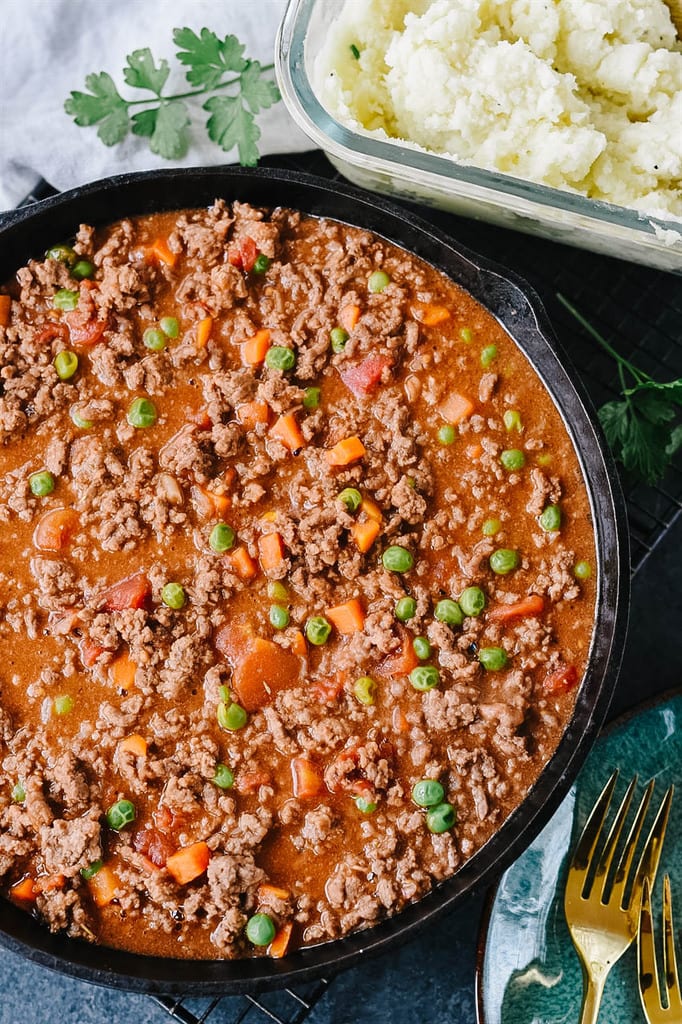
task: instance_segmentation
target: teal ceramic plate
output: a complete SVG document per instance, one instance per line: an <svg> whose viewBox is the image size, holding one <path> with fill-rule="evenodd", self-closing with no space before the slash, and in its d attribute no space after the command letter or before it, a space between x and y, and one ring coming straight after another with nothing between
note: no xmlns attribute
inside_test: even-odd
<svg viewBox="0 0 682 1024"><path fill-rule="evenodd" d="M477 988L479 1024L575 1024L579 1020L582 990L581 970L563 915L563 895L569 857L593 803L613 770L619 767L621 774L611 806L617 806L633 773L638 773L640 781L634 802L636 806L649 778L657 780L646 824L647 830L666 788L675 782L677 790L673 803L654 893L655 932L659 941L662 877L666 872L670 875L679 944L682 915L682 694L677 694L620 720L596 743L576 783L541 834L502 877L494 895L482 936ZM636 976L636 949L634 944L614 967L607 982L599 1018L605 1024L646 1024L638 994Z"/></svg>

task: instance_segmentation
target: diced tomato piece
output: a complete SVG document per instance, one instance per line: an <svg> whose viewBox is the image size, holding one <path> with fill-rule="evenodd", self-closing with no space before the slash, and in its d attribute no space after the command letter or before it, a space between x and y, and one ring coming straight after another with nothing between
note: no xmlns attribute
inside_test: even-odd
<svg viewBox="0 0 682 1024"><path fill-rule="evenodd" d="M311 688L314 695L320 700L326 703L331 703L337 700L343 691L345 682L345 674L338 673L334 678L321 680L317 681Z"/></svg>
<svg viewBox="0 0 682 1024"><path fill-rule="evenodd" d="M573 664L568 666L563 666L551 673L547 675L543 683L543 688L546 693L556 695L568 692L578 684L579 679L577 669Z"/></svg>
<svg viewBox="0 0 682 1024"><path fill-rule="evenodd" d="M190 416L190 420L198 426L202 430L211 430L213 423L206 409L201 409L189 415Z"/></svg>
<svg viewBox="0 0 682 1024"><path fill-rule="evenodd" d="M238 241L239 242L228 249L228 262L232 265L247 272L252 270L258 255L258 250L255 242L250 236L246 236Z"/></svg>
<svg viewBox="0 0 682 1024"><path fill-rule="evenodd" d="M358 397L370 395L379 383L384 369L392 365L391 360L385 357L377 356L369 356L360 363L341 370L340 375L345 385Z"/></svg>
<svg viewBox="0 0 682 1024"><path fill-rule="evenodd" d="M176 847L162 832L155 828L149 826L135 833L133 840L133 846L136 851L146 857L157 867L164 867L168 858L175 852Z"/></svg>
<svg viewBox="0 0 682 1024"><path fill-rule="evenodd" d="M295 757L290 761L294 796L302 799L313 798L321 794L324 788L324 783L321 771L315 763L304 757Z"/></svg>
<svg viewBox="0 0 682 1024"><path fill-rule="evenodd" d="M138 573L119 582L108 588L101 597L99 607L107 611L117 611L129 609L137 609L145 607L151 595L151 586L147 577L142 573Z"/></svg>
<svg viewBox="0 0 682 1024"><path fill-rule="evenodd" d="M64 314L63 318L69 330L70 340L74 347L82 346L87 347L93 346L99 342L108 325L106 320L100 320L92 318L89 313L85 313L78 308Z"/></svg>
<svg viewBox="0 0 682 1024"><path fill-rule="evenodd" d="M268 785L272 782L272 778L270 774L263 771L257 771L253 771L245 772L238 775L235 785L235 788L238 792L247 794L255 792L263 785Z"/></svg>
<svg viewBox="0 0 682 1024"><path fill-rule="evenodd" d="M214 638L214 645L217 651L233 665L244 657L253 644L254 638L253 628L245 618L236 618L219 629Z"/></svg>
<svg viewBox="0 0 682 1024"><path fill-rule="evenodd" d="M86 637L79 643L79 649L82 662L84 666L88 668L93 666L97 661L107 650Z"/></svg>
<svg viewBox="0 0 682 1024"><path fill-rule="evenodd" d="M53 340L57 338L65 339L67 334L66 328L63 323L53 322L48 322L40 333L36 337L37 343L45 343Z"/></svg>

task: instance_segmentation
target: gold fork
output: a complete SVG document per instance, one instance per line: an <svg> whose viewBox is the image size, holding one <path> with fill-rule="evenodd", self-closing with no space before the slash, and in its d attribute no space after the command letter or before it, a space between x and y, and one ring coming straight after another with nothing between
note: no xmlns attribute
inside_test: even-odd
<svg viewBox="0 0 682 1024"><path fill-rule="evenodd" d="M639 908L644 879L648 878L653 885L668 819L673 790L672 785L664 796L643 849L632 885L626 894L636 850L654 788L653 779L647 786L614 872L616 852L637 782L637 776L630 782L599 856L598 849L603 839L604 825L619 774L617 769L608 781L587 820L570 865L564 900L565 915L571 936L580 958L584 982L581 1024L595 1024L605 982L612 967L631 944L637 932Z"/></svg>
<svg viewBox="0 0 682 1024"><path fill-rule="evenodd" d="M652 921L649 879L644 880L637 938L639 991L643 1009L649 1024L680 1024L682 1020L682 999L675 950L670 881L667 874L664 878L662 919L663 927L663 973L667 995L667 1006L664 1006L660 989Z"/></svg>

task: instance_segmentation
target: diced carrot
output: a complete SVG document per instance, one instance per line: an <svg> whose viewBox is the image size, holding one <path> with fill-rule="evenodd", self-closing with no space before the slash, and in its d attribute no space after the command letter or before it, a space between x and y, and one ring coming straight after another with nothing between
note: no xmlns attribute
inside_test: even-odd
<svg viewBox="0 0 682 1024"><path fill-rule="evenodd" d="M166 239L158 238L147 248L147 255L149 259L155 259L161 261L171 268L175 266L178 256L170 250Z"/></svg>
<svg viewBox="0 0 682 1024"><path fill-rule="evenodd" d="M503 605L499 605L491 609L489 613L489 618L494 621L505 622L517 618L536 616L540 615L544 612L545 603L542 596L536 594L532 594L512 604Z"/></svg>
<svg viewBox="0 0 682 1024"><path fill-rule="evenodd" d="M9 893L10 897L27 902L32 902L36 899L37 892L34 881L30 876L27 876L11 886Z"/></svg>
<svg viewBox="0 0 682 1024"><path fill-rule="evenodd" d="M302 662L299 657L271 641L256 637L251 641L250 648L245 655L236 662L231 681L240 703L249 713L271 703L279 691L291 688L300 684Z"/></svg>
<svg viewBox="0 0 682 1024"><path fill-rule="evenodd" d="M178 884L184 885L194 880L206 871L210 860L210 850L205 842L201 841L180 849L166 860L166 868Z"/></svg>
<svg viewBox="0 0 682 1024"><path fill-rule="evenodd" d="M137 665L132 660L128 652L124 652L115 659L112 663L109 670L111 681L116 688L128 691L135 687L135 678L137 669Z"/></svg>
<svg viewBox="0 0 682 1024"><path fill-rule="evenodd" d="M55 508L45 513L38 522L33 535L33 542L35 546L44 550L59 551L68 543L79 525L79 516L75 510L68 508Z"/></svg>
<svg viewBox="0 0 682 1024"><path fill-rule="evenodd" d="M291 768L293 784L293 792L295 797L303 799L315 798L324 790L324 783L322 773L318 766L306 758L302 757L296 757L291 760Z"/></svg>
<svg viewBox="0 0 682 1024"><path fill-rule="evenodd" d="M298 629L295 629L292 635L291 651L299 657L306 657L308 652L305 637L302 631Z"/></svg>
<svg viewBox="0 0 682 1024"><path fill-rule="evenodd" d="M241 346L241 355L243 364L250 366L257 366L263 363L268 350L270 346L270 330L266 328L259 330Z"/></svg>
<svg viewBox="0 0 682 1024"><path fill-rule="evenodd" d="M340 441L325 453L326 459L330 466L345 466L354 462L363 457L366 453L365 447L360 439L356 436L350 436Z"/></svg>
<svg viewBox="0 0 682 1024"><path fill-rule="evenodd" d="M452 425L456 425L471 415L474 410L474 403L467 397L455 392L453 392L439 407L439 413L445 421Z"/></svg>
<svg viewBox="0 0 682 1024"><path fill-rule="evenodd" d="M365 612L359 600L355 598L343 604L327 609L325 614L329 620L341 634L351 634L355 632L360 631L364 628L365 618Z"/></svg>
<svg viewBox="0 0 682 1024"><path fill-rule="evenodd" d="M79 651L83 665L87 668L92 667L107 650L87 637L84 637L79 644Z"/></svg>
<svg viewBox="0 0 682 1024"><path fill-rule="evenodd" d="M191 497L196 510L199 515L204 518L219 518L231 508L232 500L229 495L219 494L200 485L196 484L191 489Z"/></svg>
<svg viewBox="0 0 682 1024"><path fill-rule="evenodd" d="M263 883L258 887L257 894L258 903L263 903L270 899L274 899L285 900L289 898L290 894L288 890L273 885L269 883Z"/></svg>
<svg viewBox="0 0 682 1024"><path fill-rule="evenodd" d="M294 413L289 413L281 415L270 429L269 435L277 439L290 451L295 454L301 450L305 444L304 439Z"/></svg>
<svg viewBox="0 0 682 1024"><path fill-rule="evenodd" d="M359 306L351 304L345 306L340 310L338 318L340 326L350 333L355 327L359 320L361 311Z"/></svg>
<svg viewBox="0 0 682 1024"><path fill-rule="evenodd" d="M357 547L360 552L365 553L369 551L380 532L381 528L379 523L373 519L366 520L368 521L355 523L351 528L351 534Z"/></svg>
<svg viewBox="0 0 682 1024"><path fill-rule="evenodd" d="M237 420L248 430L254 430L258 424L263 423L267 424L269 420L269 416L270 412L268 404L264 401L253 400L240 405L237 409Z"/></svg>
<svg viewBox="0 0 682 1024"><path fill-rule="evenodd" d="M121 881L109 865L104 865L87 882L89 888L94 902L98 907L103 907L108 905L115 899L117 889L121 888Z"/></svg>
<svg viewBox="0 0 682 1024"><path fill-rule="evenodd" d="M420 664L413 646L411 638L408 634L403 633L401 649L398 653L386 659L383 665L384 672L393 677L407 675Z"/></svg>
<svg viewBox="0 0 682 1024"><path fill-rule="evenodd" d="M369 519L371 519L380 524L383 522L383 515L381 510L377 504L371 498L363 497L360 506L360 511L365 513Z"/></svg>
<svg viewBox="0 0 682 1024"><path fill-rule="evenodd" d="M578 673L575 665L570 665L561 667L548 675L543 682L543 688L545 692L554 695L566 693L576 686L579 680Z"/></svg>
<svg viewBox="0 0 682 1024"><path fill-rule="evenodd" d="M198 322L196 332L196 344L199 349L203 349L207 344L211 334L213 325L213 317L205 317Z"/></svg>
<svg viewBox="0 0 682 1024"><path fill-rule="evenodd" d="M140 734L131 734L121 740L118 746L121 751L127 752L132 754L136 757L146 757L148 746L146 739Z"/></svg>
<svg viewBox="0 0 682 1024"><path fill-rule="evenodd" d="M238 792L247 794L256 792L264 785L271 785L272 781L272 776L268 773L263 771L255 770L254 771L240 772L235 783L235 788Z"/></svg>
<svg viewBox="0 0 682 1024"><path fill-rule="evenodd" d="M292 932L293 924L290 920L280 927L268 949L269 955L273 958L283 958L286 953Z"/></svg>
<svg viewBox="0 0 682 1024"><path fill-rule="evenodd" d="M469 459L473 461L478 460L483 453L483 446L477 442L466 447L466 454Z"/></svg>
<svg viewBox="0 0 682 1024"><path fill-rule="evenodd" d="M151 595L151 586L148 579L144 573L137 573L118 582L107 589L100 598L99 608L108 611L117 611L143 608Z"/></svg>
<svg viewBox="0 0 682 1024"><path fill-rule="evenodd" d="M0 326L7 327L10 321L11 303L11 296L4 294L0 294Z"/></svg>
<svg viewBox="0 0 682 1024"><path fill-rule="evenodd" d="M449 310L445 307L423 303L415 303L411 310L414 317L420 322L426 326L435 326L449 319L451 315Z"/></svg>
<svg viewBox="0 0 682 1024"><path fill-rule="evenodd" d="M258 566L256 562L252 557L245 546L241 545L230 552L224 557L227 562L237 575L243 580L249 580L256 576L258 571Z"/></svg>
<svg viewBox="0 0 682 1024"><path fill-rule="evenodd" d="M62 889L66 883L66 879L64 875L60 873L40 876L36 879L34 886L36 893L42 893Z"/></svg>
<svg viewBox="0 0 682 1024"><path fill-rule="evenodd" d="M395 732L402 733L406 733L409 729L409 723L402 709L396 706L393 711L392 718L392 725Z"/></svg>
<svg viewBox="0 0 682 1024"><path fill-rule="evenodd" d="M275 532L263 535L258 539L259 561L264 572L272 571L278 569L286 554L284 544L280 534Z"/></svg>
<svg viewBox="0 0 682 1024"><path fill-rule="evenodd" d="M276 522L277 514L276 510L270 510L262 515L261 518L262 521L268 523Z"/></svg>

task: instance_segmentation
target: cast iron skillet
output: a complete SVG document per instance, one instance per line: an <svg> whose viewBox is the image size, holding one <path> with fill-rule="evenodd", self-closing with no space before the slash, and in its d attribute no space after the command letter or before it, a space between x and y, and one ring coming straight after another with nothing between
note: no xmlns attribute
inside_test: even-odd
<svg viewBox="0 0 682 1024"><path fill-rule="evenodd" d="M185 169L120 176L82 187L9 214L0 230L0 281L6 280L30 257L42 254L51 243L68 239L82 222L103 225L129 215L209 205L216 196L272 207L287 206L316 216L326 216L366 228L402 246L443 271L490 310L532 362L559 409L577 451L587 485L596 537L598 590L595 631L588 670L571 721L558 748L528 796L487 843L452 877L397 915L375 927L332 942L294 952L280 961L263 958L239 961L189 961L144 957L50 934L46 928L7 901L0 900L0 944L38 963L89 982L147 992L200 994L235 993L302 983L357 962L366 954L377 954L412 936L439 914L458 905L473 888L489 884L533 839L567 792L602 724L617 679L625 637L629 591L629 554L623 502L615 469L591 405L575 375L558 354L556 341L539 299L522 280L463 249L424 221L360 190L305 175L275 170Z"/></svg>

